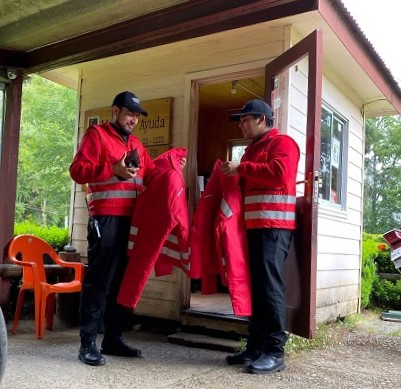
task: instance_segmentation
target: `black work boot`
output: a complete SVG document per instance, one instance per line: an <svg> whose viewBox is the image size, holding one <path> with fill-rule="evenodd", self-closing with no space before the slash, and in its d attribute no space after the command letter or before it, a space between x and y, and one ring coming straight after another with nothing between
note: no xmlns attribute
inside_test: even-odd
<svg viewBox="0 0 401 389"><path fill-rule="evenodd" d="M266 353L262 353L260 357L256 360L249 364L246 371L249 373L258 374L270 374L275 372L279 372L285 369L286 367L284 360L284 357L277 357Z"/></svg>
<svg viewBox="0 0 401 389"><path fill-rule="evenodd" d="M100 354L95 341L91 339L81 338L81 344L78 355L79 360L86 364L94 366L104 365L106 361L104 357Z"/></svg>
<svg viewBox="0 0 401 389"><path fill-rule="evenodd" d="M227 356L226 359L227 364L232 365L248 364L254 361L260 357L262 351L258 351L245 349L244 350L235 354Z"/></svg>
<svg viewBox="0 0 401 389"><path fill-rule="evenodd" d="M135 348L128 345L121 336L115 337L109 336L105 336L101 344L100 353L107 355L112 355L126 357L141 357L141 351Z"/></svg>

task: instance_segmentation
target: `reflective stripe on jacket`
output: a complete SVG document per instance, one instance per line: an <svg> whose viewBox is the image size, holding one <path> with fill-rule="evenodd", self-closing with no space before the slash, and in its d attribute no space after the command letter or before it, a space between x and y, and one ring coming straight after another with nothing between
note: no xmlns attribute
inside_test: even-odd
<svg viewBox="0 0 401 389"><path fill-rule="evenodd" d="M244 216L247 229L258 228L280 228L292 230L296 228L296 177L300 153L298 145L291 137L279 133L277 129L271 129L260 139L251 143L247 148L239 166L238 171L244 182L244 199L245 211Z"/></svg>
<svg viewBox="0 0 401 389"><path fill-rule="evenodd" d="M118 208L118 211L126 215L131 215L133 211L137 197L144 191L143 178L138 176L130 180L120 181L117 177L113 177L109 182L105 182L93 184L87 184L87 200L89 209L94 211L97 214L107 209L114 213L111 209Z"/></svg>

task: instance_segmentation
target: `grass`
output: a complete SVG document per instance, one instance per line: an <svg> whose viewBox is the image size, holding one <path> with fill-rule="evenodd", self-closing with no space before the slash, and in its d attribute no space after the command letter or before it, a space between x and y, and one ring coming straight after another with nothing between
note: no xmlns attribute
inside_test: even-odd
<svg viewBox="0 0 401 389"><path fill-rule="evenodd" d="M401 335L401 328L400 330L396 330L386 333L387 336L398 337L400 337Z"/></svg>
<svg viewBox="0 0 401 389"><path fill-rule="evenodd" d="M285 351L286 355L293 355L301 351L316 349L322 349L334 345L337 341L335 337L330 324L321 324L317 326L315 337L311 339L307 339L293 334L289 334L287 342L285 347Z"/></svg>
<svg viewBox="0 0 401 389"><path fill-rule="evenodd" d="M245 349L247 343L247 339L241 337L239 341L239 343L236 349L235 348L235 352L240 352Z"/></svg>
<svg viewBox="0 0 401 389"><path fill-rule="evenodd" d="M360 314L353 314L337 320L333 325L335 327L337 326L339 329L354 330L356 329L363 319L363 316Z"/></svg>

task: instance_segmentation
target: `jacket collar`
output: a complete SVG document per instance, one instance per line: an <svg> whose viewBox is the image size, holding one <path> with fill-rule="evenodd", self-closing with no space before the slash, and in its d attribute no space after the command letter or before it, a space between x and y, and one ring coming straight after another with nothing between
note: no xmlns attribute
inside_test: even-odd
<svg viewBox="0 0 401 389"><path fill-rule="evenodd" d="M251 144L255 144L260 142L263 143L264 141L268 141L271 137L276 136L279 132L280 131L276 128L273 128L269 130L260 137L251 142Z"/></svg>

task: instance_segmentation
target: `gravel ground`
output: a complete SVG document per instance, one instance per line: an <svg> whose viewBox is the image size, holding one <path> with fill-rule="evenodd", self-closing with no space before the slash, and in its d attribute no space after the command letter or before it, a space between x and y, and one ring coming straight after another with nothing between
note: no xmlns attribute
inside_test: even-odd
<svg viewBox="0 0 401 389"><path fill-rule="evenodd" d="M225 352L197 349L167 343L167 336L145 332L128 332L125 337L143 351L144 358L132 360L108 356L106 366L90 367L77 361L78 337L76 329L58 327L53 331L47 331L44 339L39 341L34 338L34 323L30 321L21 322L21 327L16 335L9 334L9 353L5 376L1 387L5 389L44 388L88 388L93 389L114 388L191 388L195 389L224 388L275 388L279 389L294 388L362 388L401 388L401 323L382 321L376 314L364 314L352 325L334 325L329 327L329 334L334 340L331 345L321 349L314 349L298 352L286 358L287 369L282 372L267 376L245 374L242 367L227 366L224 362Z"/></svg>

